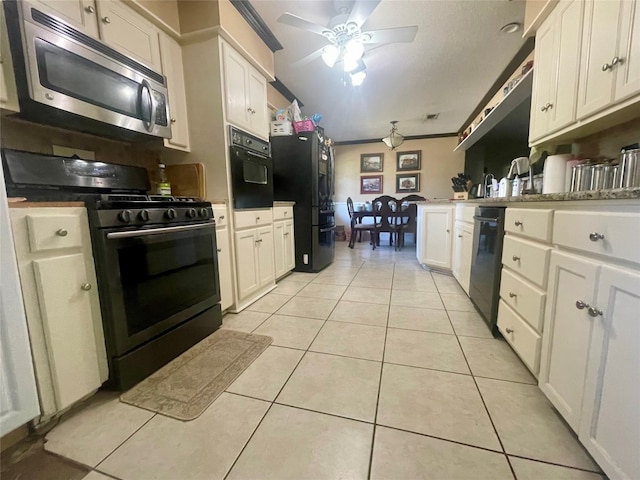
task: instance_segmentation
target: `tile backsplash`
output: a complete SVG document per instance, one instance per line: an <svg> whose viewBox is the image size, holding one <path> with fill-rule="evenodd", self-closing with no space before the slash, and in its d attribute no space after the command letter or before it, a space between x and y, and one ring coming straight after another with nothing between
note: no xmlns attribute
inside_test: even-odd
<svg viewBox="0 0 640 480"><path fill-rule="evenodd" d="M95 160L103 162L139 166L145 168L152 173L159 162L162 145L162 140L155 139L142 143L130 143L117 141L96 136L28 122L12 117L1 117L0 122L0 141L3 148L8 148L46 154L53 154L53 145L65 146L70 148L95 152Z"/></svg>
<svg viewBox="0 0 640 480"><path fill-rule="evenodd" d="M640 118L636 118L628 122L597 133L581 139L577 140L574 144L572 152L577 155L583 158L606 157L606 158L615 159L619 157L621 147L640 142Z"/></svg>

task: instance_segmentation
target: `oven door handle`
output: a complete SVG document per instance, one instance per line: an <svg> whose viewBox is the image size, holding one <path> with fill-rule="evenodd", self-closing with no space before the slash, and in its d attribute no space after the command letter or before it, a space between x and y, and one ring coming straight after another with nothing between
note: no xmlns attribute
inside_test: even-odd
<svg viewBox="0 0 640 480"><path fill-rule="evenodd" d="M325 233L330 231L335 230L335 228L337 227L333 226L332 227L320 229L319 233Z"/></svg>
<svg viewBox="0 0 640 480"><path fill-rule="evenodd" d="M131 231L111 232L107 234L107 239L115 239L148 236L169 233L174 233L206 228L215 226L215 222L210 222L205 224L188 225L172 227L166 227Z"/></svg>

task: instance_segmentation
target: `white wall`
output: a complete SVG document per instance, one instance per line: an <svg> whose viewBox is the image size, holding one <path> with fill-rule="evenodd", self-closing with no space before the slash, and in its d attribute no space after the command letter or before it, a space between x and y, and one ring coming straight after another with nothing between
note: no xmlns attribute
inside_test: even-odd
<svg viewBox="0 0 640 480"><path fill-rule="evenodd" d="M347 197L351 197L355 203L368 201L372 201L379 194L360 194L360 177L364 175L377 175L381 173L360 173L360 155L367 153L383 153L383 194L399 198L404 197L405 193L396 193L396 174L413 172L397 172L397 152L421 150L420 191L416 193L428 199L439 198L450 198L453 193L450 179L459 173L464 171L464 162L465 156L463 151L456 152L452 151L458 143L457 136L439 138L415 140L407 140L395 151L389 150L382 142L339 146L335 146L336 166L336 182L334 199L336 203L336 224L349 226L349 219L346 204Z"/></svg>

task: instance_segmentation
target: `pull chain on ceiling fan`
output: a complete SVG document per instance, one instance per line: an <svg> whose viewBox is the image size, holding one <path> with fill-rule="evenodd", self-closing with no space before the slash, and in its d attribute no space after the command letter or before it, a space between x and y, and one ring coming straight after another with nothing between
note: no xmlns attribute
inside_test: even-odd
<svg viewBox="0 0 640 480"><path fill-rule="evenodd" d="M338 0L333 3L339 13L331 19L326 27L321 26L290 13L285 13L278 18L278 22L315 33L324 37L330 43L302 59L308 61L321 57L327 66L333 68L338 62L342 60L344 72L349 73L352 85L360 85L366 76L366 66L363 60L366 45L404 42L409 43L413 41L418 30L418 26L410 26L366 31L362 31L362 27L381 0L357 0L353 3Z"/></svg>

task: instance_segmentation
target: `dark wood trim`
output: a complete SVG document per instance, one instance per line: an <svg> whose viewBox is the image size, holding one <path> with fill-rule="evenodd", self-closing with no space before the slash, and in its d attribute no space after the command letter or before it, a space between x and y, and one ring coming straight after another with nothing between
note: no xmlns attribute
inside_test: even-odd
<svg viewBox="0 0 640 480"><path fill-rule="evenodd" d="M457 137L459 133L444 133L442 134L414 135L415 136L404 136L405 141L410 140L433 139L438 138L453 137ZM347 145L351 145L373 143L382 142L382 138L377 138L375 139L352 140L346 141L335 141L334 145L338 146Z"/></svg>
<svg viewBox="0 0 640 480"><path fill-rule="evenodd" d="M535 37L531 36L526 41L491 87L485 96L482 98L477 106L461 126L459 131L461 131L471 123L483 110L487 104L501 88L530 53L534 51L535 41Z"/></svg>
<svg viewBox="0 0 640 480"><path fill-rule="evenodd" d="M283 49L283 47L258 13L248 0L230 0L231 3L273 53Z"/></svg>
<svg viewBox="0 0 640 480"><path fill-rule="evenodd" d="M297 99L299 107L303 107L304 105L298 97L292 92L276 77L274 81L270 83L279 93L285 97L288 101L292 102Z"/></svg>

